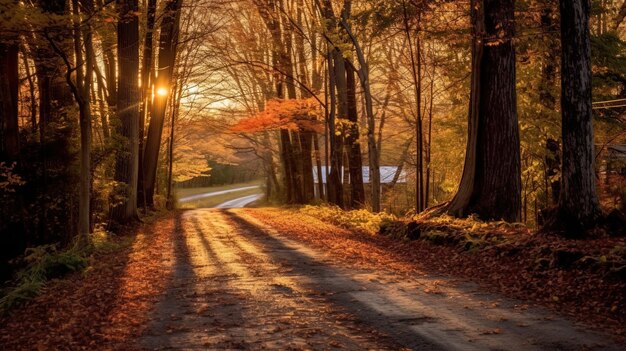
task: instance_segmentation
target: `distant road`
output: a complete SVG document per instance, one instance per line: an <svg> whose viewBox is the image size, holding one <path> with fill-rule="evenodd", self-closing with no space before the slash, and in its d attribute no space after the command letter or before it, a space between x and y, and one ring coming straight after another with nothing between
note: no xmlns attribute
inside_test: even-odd
<svg viewBox="0 0 626 351"><path fill-rule="evenodd" d="M227 201L221 204L216 206L216 208L220 208L224 209L229 208L242 208L251 203L259 199L264 195L262 194L254 194L252 195L246 196L239 198Z"/></svg>
<svg viewBox="0 0 626 351"><path fill-rule="evenodd" d="M249 186L232 189L225 190L205 193L193 195L181 198L178 201L181 203L188 202L209 197L226 194L236 192L252 189L260 188L259 184L254 186Z"/></svg>

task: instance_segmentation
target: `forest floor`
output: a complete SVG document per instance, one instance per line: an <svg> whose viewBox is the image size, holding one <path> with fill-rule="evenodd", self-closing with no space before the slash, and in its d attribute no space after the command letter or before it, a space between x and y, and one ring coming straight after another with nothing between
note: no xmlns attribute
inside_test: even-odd
<svg viewBox="0 0 626 351"><path fill-rule="evenodd" d="M206 209L178 211L138 230L131 246L118 252L95 257L90 268L83 273L51 283L45 292L32 302L0 318L0 350L157 349L263 349L292 350L318 349L519 350L622 350L619 340L546 308L489 291L488 286L471 282L472 270L462 278L442 273L441 263L454 250L424 245L350 231L289 210L263 209Z"/></svg>

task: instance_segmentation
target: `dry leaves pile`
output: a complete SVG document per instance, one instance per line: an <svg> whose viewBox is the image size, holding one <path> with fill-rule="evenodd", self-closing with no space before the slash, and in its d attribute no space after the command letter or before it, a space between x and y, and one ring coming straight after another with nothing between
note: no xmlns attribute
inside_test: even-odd
<svg viewBox="0 0 626 351"><path fill-rule="evenodd" d="M626 280L620 268L620 248L626 248L626 240L622 238L608 238L593 240L571 240L554 237L531 236L521 231L515 235L507 225L502 240L493 240L494 234L488 234L489 245L479 245L469 251L465 241L447 238L439 242L426 234L424 240L404 241L390 237L369 235L336 227L298 212L273 209L261 209L249 213L283 233L329 252L348 263L369 268L386 269L414 274L429 271L479 282L487 289L512 297L542 305L596 328L605 330L617 336L621 341L626 341ZM442 223L437 223L438 231L442 232L444 227Z"/></svg>
<svg viewBox="0 0 626 351"><path fill-rule="evenodd" d="M90 268L85 272L51 283L42 294L30 303L14 310L8 316L0 318L0 348L8 350L127 350L132 349L131 340L141 332L149 317L149 312L168 280L168 263L173 253L173 242L171 237L174 226L174 216L170 215L151 225L145 225L129 235L136 236L132 246L113 253L96 255Z"/></svg>

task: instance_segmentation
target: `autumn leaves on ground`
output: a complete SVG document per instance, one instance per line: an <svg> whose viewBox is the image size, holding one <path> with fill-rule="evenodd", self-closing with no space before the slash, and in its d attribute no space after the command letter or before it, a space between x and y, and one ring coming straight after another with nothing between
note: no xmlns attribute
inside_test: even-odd
<svg viewBox="0 0 626 351"><path fill-rule="evenodd" d="M455 230L445 233L441 223L429 223L416 241L402 240L398 224L388 215L373 215L359 210L338 215L333 208L306 207L299 209L191 210L170 213L150 224L143 225L114 240L120 244L114 249L96 254L85 271L48 284L45 292L31 302L10 312L0 320L0 340L3 350L58 349L262 349L399 349L403 347L422 349L513 349L617 349L624 340L624 273L615 269L623 258L624 240L584 242L555 240L532 236L513 225L451 220L444 226Z"/></svg>

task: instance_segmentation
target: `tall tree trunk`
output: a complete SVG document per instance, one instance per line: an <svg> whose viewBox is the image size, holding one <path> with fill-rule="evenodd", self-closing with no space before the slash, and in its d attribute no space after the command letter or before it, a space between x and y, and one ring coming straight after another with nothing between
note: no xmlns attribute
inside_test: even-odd
<svg viewBox="0 0 626 351"><path fill-rule="evenodd" d="M562 92L561 101L563 152L562 165L562 178L557 219L551 226L560 226L568 236L576 236L582 234L584 230L594 226L601 213L597 194L595 172L594 138L592 118L592 96L589 24L590 2L586 0L560 0L562 53L561 64L561 78Z"/></svg>
<svg viewBox="0 0 626 351"><path fill-rule="evenodd" d="M137 218L137 201L139 170L139 108L138 103L142 100L138 85L139 73L139 20L137 15L138 7L138 0L118 0L118 10L120 18L118 24L118 72L119 70L117 101L117 116L119 120L117 132L121 139L121 144L116 155L115 174L115 180L121 184L120 188L116 195L121 197L112 210L112 218L119 223L126 223Z"/></svg>
<svg viewBox="0 0 626 351"><path fill-rule="evenodd" d="M166 4L161 25L158 66L155 88L156 93L153 104L143 158L144 190L147 205L153 208L156 182L158 161L166 109L168 100L171 93L171 80L176 57L179 33L180 15L183 0L171 0Z"/></svg>
<svg viewBox="0 0 626 351"><path fill-rule="evenodd" d="M156 0L148 0L146 19L146 31L144 41L141 69L141 85L142 99L139 118L139 151L140 159L144 152L144 144L145 124L148 119L151 106L154 78L154 74L153 65L154 67L153 43L156 15ZM145 210L147 205L144 190L144 180L145 174L143 166L143 162L139 162L138 193L138 202L142 204Z"/></svg>
<svg viewBox="0 0 626 351"><path fill-rule="evenodd" d="M328 198L329 202L340 207L344 207L343 188L342 178L343 164L344 136L345 133L342 120L346 119L347 115L347 89L345 69L345 63L342 52L335 48L332 50L333 64L333 73L333 80L336 91L337 101L337 115L330 122L330 172L328 182Z"/></svg>
<svg viewBox="0 0 626 351"><path fill-rule="evenodd" d="M365 203L365 193L363 181L362 160L359 138L358 114L357 109L355 72L352 66L346 63L347 81L347 109L349 125L346 134L346 145L348 156L348 161L351 193L350 200L350 207L355 208L361 208Z"/></svg>
<svg viewBox="0 0 626 351"><path fill-rule="evenodd" d="M411 62L411 71L413 80L416 104L415 127L415 147L416 151L415 186L415 208L417 213L424 211L423 200L423 161L422 163L423 151L422 112L422 99L421 48L419 27L415 38L417 58L412 45L411 27L409 23L409 17L406 2L403 1L403 11L404 29L409 49L409 54ZM418 12L418 26L421 26L421 12Z"/></svg>
<svg viewBox="0 0 626 351"><path fill-rule="evenodd" d="M464 169L460 185L455 196L445 209L450 214L459 217L464 217L474 213L485 220L502 219L511 222L520 221L521 211L520 147L516 108L515 75L515 51L513 43L514 27L514 0L473 0L471 6L474 32L472 76L467 147Z"/></svg>
<svg viewBox="0 0 626 351"><path fill-rule="evenodd" d="M368 151L372 207L372 212L379 212L381 209L381 185L379 155L376 137L376 126L375 117L373 111L373 101L369 79L369 67L359 43L353 34L347 21L347 14L349 14L349 10L344 10L341 25L348 35L354 47L360 67L358 71L359 78L363 92L363 98L365 105L365 112L367 123L367 131ZM344 3L344 9L349 6L350 1L346 0Z"/></svg>
<svg viewBox="0 0 626 351"><path fill-rule="evenodd" d="M22 62L27 76L27 80L29 84L30 110L30 119L32 131L35 132L37 127L37 101L36 86L33 75L34 73L31 69L30 63L28 59L28 52L24 45L21 46L22 58Z"/></svg>
<svg viewBox="0 0 626 351"><path fill-rule="evenodd" d="M300 131L289 131L291 141L289 146L293 156L289 159L293 185L294 203L300 204L304 203L304 190L303 186L304 180L304 175L303 171L305 162L302 148L301 135ZM293 42L291 33L292 27L290 23L286 20L282 25L283 30L281 34L283 38L284 46L280 52L281 55L280 66L281 71L285 73L284 79L287 90L287 99L297 99L297 94L295 80L295 72L292 54L293 50ZM280 11L284 13L285 9L281 7L283 2L279 0L281 8ZM309 150L308 162L310 165L310 146L308 146Z"/></svg>
<svg viewBox="0 0 626 351"><path fill-rule="evenodd" d="M316 138L315 132L308 130L300 130L300 144L302 163L302 189L303 203L310 203L314 196L313 161L312 156L313 139ZM304 46L304 36L301 34L296 34L295 44L296 48L298 65L297 65L300 84L300 94L303 99L309 98L313 95L305 88L309 81L307 74L307 59ZM304 1L299 1L297 5L297 15L298 27L303 28L303 11ZM314 76L310 81L315 81ZM315 71L314 67L315 63L313 63L313 71ZM316 41L313 38L312 42Z"/></svg>
<svg viewBox="0 0 626 351"><path fill-rule="evenodd" d="M434 92L434 85L435 69L433 68L432 76L430 84L429 108L428 123L428 141L427 145L425 158L426 168L425 187L424 202L424 208L429 208L430 190L431 168L432 142L432 124L433 114Z"/></svg>
<svg viewBox="0 0 626 351"><path fill-rule="evenodd" d="M0 43L0 160L8 159L9 160L15 160L20 152L19 139L18 106L18 90L19 86L18 65L18 46L17 42L10 42L6 43Z"/></svg>
<svg viewBox="0 0 626 351"><path fill-rule="evenodd" d="M168 152L168 169L167 178L166 207L169 211L174 209L174 199L172 194L173 178L173 173L175 133L176 121L178 117L180 103L184 88L183 84L177 84L178 86L172 99L171 120L170 120Z"/></svg>
<svg viewBox="0 0 626 351"><path fill-rule="evenodd" d="M540 18L540 25L544 34L543 38L544 44L543 50L544 54L541 58L541 82L539 86L539 98L544 110L544 117L550 119L552 115L557 109L557 95L556 97L559 40L556 31L558 28L557 18L558 4L558 0L543 0L541 4L542 8ZM548 207L552 204L557 204L560 191L560 180L557 176L560 172L561 165L560 160L560 146L559 142L550 137L546 141L546 152L544 173L545 193L545 202L544 207Z"/></svg>

